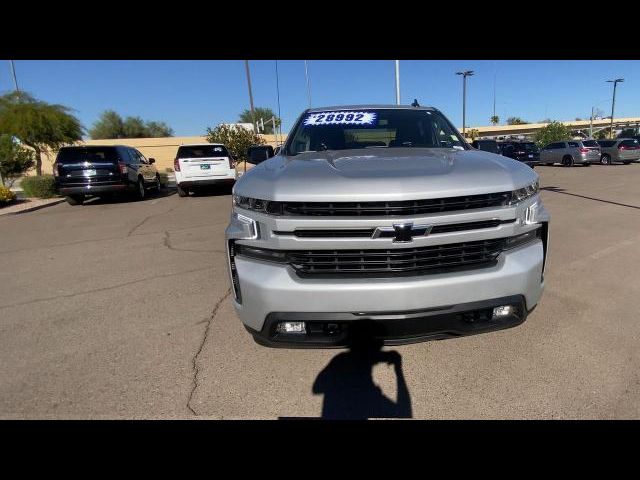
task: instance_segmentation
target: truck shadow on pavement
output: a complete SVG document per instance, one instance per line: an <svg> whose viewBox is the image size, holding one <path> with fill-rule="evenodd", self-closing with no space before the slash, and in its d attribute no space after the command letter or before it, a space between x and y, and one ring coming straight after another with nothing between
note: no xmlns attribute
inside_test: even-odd
<svg viewBox="0 0 640 480"><path fill-rule="evenodd" d="M125 203L136 203L141 201L136 199L133 194L122 194L120 195L108 195L91 197L86 199L83 206L90 206ZM176 189L166 188L166 187L157 192L147 192L147 194L142 202L168 197L176 194Z"/></svg>
<svg viewBox="0 0 640 480"><path fill-rule="evenodd" d="M633 209L640 209L640 206L625 204L604 199L581 195L573 193L567 192L565 189L553 186L549 186L540 188L540 190L567 195L595 201L601 202Z"/></svg>
<svg viewBox="0 0 640 480"><path fill-rule="evenodd" d="M382 342L376 342L369 339L355 342L348 351L336 355L318 375L312 387L312 393L324 395L321 419L330 419L408 418L412 418L412 409L410 396L402 369L402 356L396 351L382 351ZM397 398L395 402L383 394L382 390L373 381L373 366L379 363L393 365L397 382Z"/></svg>

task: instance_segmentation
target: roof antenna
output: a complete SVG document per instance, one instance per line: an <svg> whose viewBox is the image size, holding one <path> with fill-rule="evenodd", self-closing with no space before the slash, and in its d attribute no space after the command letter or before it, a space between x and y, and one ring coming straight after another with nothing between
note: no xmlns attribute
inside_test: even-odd
<svg viewBox="0 0 640 480"><path fill-rule="evenodd" d="M418 103L417 99L414 99L414 102L410 105L413 107L420 107L419 103Z"/></svg>

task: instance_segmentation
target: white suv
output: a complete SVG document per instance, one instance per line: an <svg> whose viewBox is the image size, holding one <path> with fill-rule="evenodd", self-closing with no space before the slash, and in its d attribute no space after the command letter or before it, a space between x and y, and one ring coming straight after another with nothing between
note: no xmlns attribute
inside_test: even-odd
<svg viewBox="0 0 640 480"><path fill-rule="evenodd" d="M208 143L204 144L198 144L180 145L174 163L177 190L180 197L187 197L190 191L197 187L225 183L233 183L236 179L235 161L224 145Z"/></svg>

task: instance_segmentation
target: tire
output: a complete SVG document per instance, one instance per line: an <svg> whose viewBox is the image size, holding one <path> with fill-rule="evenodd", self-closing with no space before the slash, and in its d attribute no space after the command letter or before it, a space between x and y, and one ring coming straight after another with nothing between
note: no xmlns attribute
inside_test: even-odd
<svg viewBox="0 0 640 480"><path fill-rule="evenodd" d="M177 192L180 198L181 197L186 197L189 195L189 191L187 189L183 189L178 183L177 188Z"/></svg>
<svg viewBox="0 0 640 480"><path fill-rule="evenodd" d="M608 154L604 154L601 156L600 163L603 165L611 165L611 158Z"/></svg>
<svg viewBox="0 0 640 480"><path fill-rule="evenodd" d="M585 167L590 167L591 165L591 163L589 162L585 163L582 165Z"/></svg>
<svg viewBox="0 0 640 480"><path fill-rule="evenodd" d="M154 190L155 188L156 193L160 193L162 188L162 185L159 174L156 174L155 185Z"/></svg>
<svg viewBox="0 0 640 480"><path fill-rule="evenodd" d="M82 205L83 205L84 199L85 199L84 195L74 195L70 196L66 196L65 199L68 204L73 206Z"/></svg>
<svg viewBox="0 0 640 480"><path fill-rule="evenodd" d="M566 155L562 160L562 165L565 167L571 167L574 165L574 161L572 157L568 155Z"/></svg>
<svg viewBox="0 0 640 480"><path fill-rule="evenodd" d="M144 200L146 196L146 192L144 184L143 178L139 176L136 188L136 198L139 200Z"/></svg>

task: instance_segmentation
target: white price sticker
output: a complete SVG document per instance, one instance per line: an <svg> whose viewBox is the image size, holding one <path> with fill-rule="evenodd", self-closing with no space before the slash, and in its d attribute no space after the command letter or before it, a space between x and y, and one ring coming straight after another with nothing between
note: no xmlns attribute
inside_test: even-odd
<svg viewBox="0 0 640 480"><path fill-rule="evenodd" d="M331 125L376 125L377 115L375 112L358 111L332 111L330 112L321 112L309 114L303 123L306 126Z"/></svg>

